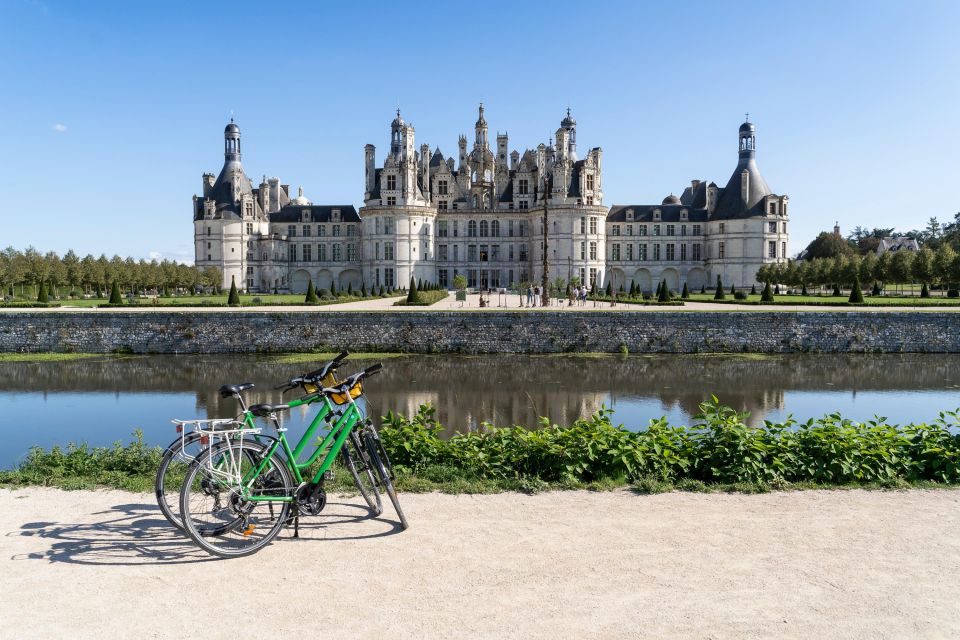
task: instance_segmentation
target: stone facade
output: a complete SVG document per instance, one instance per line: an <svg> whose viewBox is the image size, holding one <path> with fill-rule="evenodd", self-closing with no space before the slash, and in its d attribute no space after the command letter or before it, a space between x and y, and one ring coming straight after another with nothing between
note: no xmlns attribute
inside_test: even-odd
<svg viewBox="0 0 960 640"><path fill-rule="evenodd" d="M425 311L375 312L273 312L258 311L162 312L100 312L15 312L0 314L0 352L35 352L232 353L334 351L449 353L514 353L619 352L624 346L632 353L710 353L733 352L770 353L809 352L848 353L892 353L903 352L960 353L960 316L954 312L656 312L493 312L447 312Z"/></svg>
<svg viewBox="0 0 960 640"><path fill-rule="evenodd" d="M568 110L550 142L521 152L509 150L509 135L498 133L492 146L484 110L481 104L471 147L461 134L456 158L424 143L417 149L414 126L397 114L391 125L390 148L379 168L374 145L366 144L364 156L364 206L358 211L351 205L315 205L299 193L295 199L277 178L265 179L255 189L240 165L240 130L232 120L225 130L225 164L219 175L203 174L203 194L194 198L196 265L220 267L225 287L233 280L246 291L305 291L311 278L317 287L406 286L412 277L450 287L456 274L466 276L469 287L492 288L542 280L544 241L550 277L629 289L632 283L649 292L665 280L671 290L709 286L717 276L739 287L754 285L756 271L762 264L787 259L787 197L773 194L756 168L756 127L747 121L739 128L739 163L725 188L696 179L680 196L669 195L660 205L603 205L602 149L594 147L578 158L577 123Z"/></svg>

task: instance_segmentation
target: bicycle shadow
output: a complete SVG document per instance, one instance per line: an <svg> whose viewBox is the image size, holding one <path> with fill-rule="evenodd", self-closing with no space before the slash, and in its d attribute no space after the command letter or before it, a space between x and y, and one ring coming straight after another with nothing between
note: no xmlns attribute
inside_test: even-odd
<svg viewBox="0 0 960 640"><path fill-rule="evenodd" d="M170 565L204 562L218 560L200 549L184 534L171 525L162 515L157 504L128 503L115 505L109 509L91 514L98 517L93 522L69 523L40 521L22 524L19 531L6 534L12 536L30 536L53 541L46 550L14 555L12 560L41 560L74 564L105 566L143 565L147 564ZM327 541L372 539L395 534L401 530L399 524L373 517L366 506L347 502L330 502L321 514L314 516L302 516L300 523L301 541ZM349 531L350 525L367 522L390 526L373 532L365 531L340 535L341 529ZM275 542L285 542L293 536L292 520ZM331 535L316 535L318 531L330 527L335 534Z"/></svg>

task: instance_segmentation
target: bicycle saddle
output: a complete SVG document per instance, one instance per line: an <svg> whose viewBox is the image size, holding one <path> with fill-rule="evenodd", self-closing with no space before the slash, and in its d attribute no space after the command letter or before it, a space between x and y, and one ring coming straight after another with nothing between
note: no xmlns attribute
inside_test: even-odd
<svg viewBox="0 0 960 640"><path fill-rule="evenodd" d="M278 404L274 405L261 403L252 405L249 407L249 411L254 415L260 417L267 417L271 414L281 411L290 410L289 406L285 404Z"/></svg>
<svg viewBox="0 0 960 640"><path fill-rule="evenodd" d="M225 385L221 386L219 390L220 395L225 398L235 395L239 395L241 392L254 387L254 383L249 382L239 384Z"/></svg>

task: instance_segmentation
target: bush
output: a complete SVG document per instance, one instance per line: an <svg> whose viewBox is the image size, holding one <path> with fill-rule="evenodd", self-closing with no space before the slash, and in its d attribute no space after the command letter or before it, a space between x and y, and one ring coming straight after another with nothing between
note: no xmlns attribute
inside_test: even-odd
<svg viewBox="0 0 960 640"><path fill-rule="evenodd" d="M120 289L118 284L116 280L114 280L111 286L111 290L109 300L109 304L114 305L118 305L122 304L122 299Z"/></svg>
<svg viewBox="0 0 960 640"><path fill-rule="evenodd" d="M860 304L864 303L864 299L863 294L861 288L859 277L855 276L851 289L851 292L848 301L851 303Z"/></svg>
<svg viewBox="0 0 960 640"><path fill-rule="evenodd" d="M416 280L411 276L410 282L410 286L409 291L406 298L406 303L409 305L417 305L421 303L421 302Z"/></svg>
<svg viewBox="0 0 960 640"><path fill-rule="evenodd" d="M878 282L875 282L872 289L871 294L873 296L879 296L883 293Z"/></svg>
<svg viewBox="0 0 960 640"><path fill-rule="evenodd" d="M231 306L238 306L241 304L239 294L235 283L235 279L236 278L232 277L230 290L228 295L228 299L227 303Z"/></svg>
<svg viewBox="0 0 960 640"><path fill-rule="evenodd" d="M305 304L319 304L319 299L316 292L311 277L308 281L308 286L305 297Z"/></svg>
<svg viewBox="0 0 960 640"><path fill-rule="evenodd" d="M775 300L773 292L771 286L768 281L765 285L761 295L761 303L773 303Z"/></svg>
<svg viewBox="0 0 960 640"><path fill-rule="evenodd" d="M960 291L956 288L950 288L947 293L947 297L950 298L956 298L960 297Z"/></svg>
<svg viewBox="0 0 960 640"><path fill-rule="evenodd" d="M685 281L684 283L681 294L681 299L686 300L688 300L690 297L687 284Z"/></svg>
<svg viewBox="0 0 960 640"><path fill-rule="evenodd" d="M748 294L744 291L736 291L734 294L734 299L737 300L747 300L748 298Z"/></svg>
<svg viewBox="0 0 960 640"><path fill-rule="evenodd" d="M722 281L720 276L718 274L714 298L716 300L721 300L725 299L725 293L723 287Z"/></svg>
<svg viewBox="0 0 960 640"><path fill-rule="evenodd" d="M923 283L920 295L921 298L930 298L930 292L927 284Z"/></svg>
<svg viewBox="0 0 960 640"><path fill-rule="evenodd" d="M37 302L42 303L49 303L49 298L48 289L45 282L41 282L38 293Z"/></svg>

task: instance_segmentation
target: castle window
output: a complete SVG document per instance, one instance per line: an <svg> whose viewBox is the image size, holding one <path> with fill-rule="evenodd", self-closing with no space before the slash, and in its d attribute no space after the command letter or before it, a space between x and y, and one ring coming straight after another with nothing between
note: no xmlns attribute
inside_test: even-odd
<svg viewBox="0 0 960 640"><path fill-rule="evenodd" d="M768 258L777 258L777 249L775 241L768 241Z"/></svg>
<svg viewBox="0 0 960 640"><path fill-rule="evenodd" d="M696 223L693 227L692 232L693 230L693 235L698 236L702 234L701 229L701 225L696 225Z"/></svg>
<svg viewBox="0 0 960 640"><path fill-rule="evenodd" d="M336 222L340 222L341 218L341 210L336 208L331 210L331 221Z"/></svg>
<svg viewBox="0 0 960 640"><path fill-rule="evenodd" d="M687 234L687 226L685 225L681 225L681 236L686 236Z"/></svg>
<svg viewBox="0 0 960 640"><path fill-rule="evenodd" d="M288 250L288 257L289 261L293 262L297 260L297 245L293 244L290 244Z"/></svg>
<svg viewBox="0 0 960 640"><path fill-rule="evenodd" d="M448 182L445 180L439 180L437 183L437 191L439 195L448 195Z"/></svg>
<svg viewBox="0 0 960 640"><path fill-rule="evenodd" d="M612 226L612 235L615 236L620 236L620 226L616 224L615 224L613 225Z"/></svg>
<svg viewBox="0 0 960 640"><path fill-rule="evenodd" d="M519 246L519 253L518 260L521 262L526 262L528 258L527 247L524 243Z"/></svg>
<svg viewBox="0 0 960 640"><path fill-rule="evenodd" d="M633 234L633 225L628 224L626 227L625 235L630 236L634 235Z"/></svg>
<svg viewBox="0 0 960 640"><path fill-rule="evenodd" d="M613 244L612 246L611 257L613 261L621 261L621 244Z"/></svg>
<svg viewBox="0 0 960 640"><path fill-rule="evenodd" d="M661 234L661 225L657 224L653 226L653 236L660 236Z"/></svg>
<svg viewBox="0 0 960 640"><path fill-rule="evenodd" d="M671 224L667 224L669 225L666 225L666 235L668 236L672 236L676 235L675 231L676 229L675 225Z"/></svg>
<svg viewBox="0 0 960 640"><path fill-rule="evenodd" d="M528 225L526 220L520 220L518 224L519 226L519 231L518 235L521 237L525 237L529 235L528 232Z"/></svg>
<svg viewBox="0 0 960 640"><path fill-rule="evenodd" d="M489 235L488 222L485 220L481 220L479 226L479 235L482 237L486 237Z"/></svg>
<svg viewBox="0 0 960 640"><path fill-rule="evenodd" d="M681 244L680 247L681 252L680 259L682 261L686 261L687 257L687 245L685 244Z"/></svg>
<svg viewBox="0 0 960 640"><path fill-rule="evenodd" d="M246 217L252 217L253 213L253 204L251 203L245 203L244 208L244 213Z"/></svg>
<svg viewBox="0 0 960 640"><path fill-rule="evenodd" d="M641 261L646 261L648 258L648 248L647 244L639 244L638 247L638 259Z"/></svg>
<svg viewBox="0 0 960 640"><path fill-rule="evenodd" d="M302 233L303 237L310 237L311 235L312 229L310 225L304 224L306 225L302 225Z"/></svg>
<svg viewBox="0 0 960 640"><path fill-rule="evenodd" d="M397 181L395 175L387 175L387 190L396 190L397 186Z"/></svg>
<svg viewBox="0 0 960 640"><path fill-rule="evenodd" d="M525 195L529 194L529 183L527 179L519 179L518 182L518 189L517 193L520 195Z"/></svg>
<svg viewBox="0 0 960 640"><path fill-rule="evenodd" d="M206 229L206 235L211 235L211 227L207 226Z"/></svg>
<svg viewBox="0 0 960 640"><path fill-rule="evenodd" d="M384 234L393 234L395 231L394 218L390 217L386 217L388 218L384 218Z"/></svg>
<svg viewBox="0 0 960 640"><path fill-rule="evenodd" d="M340 244L332 244L332 260L335 262L340 262L341 258L342 249Z"/></svg>
<svg viewBox="0 0 960 640"><path fill-rule="evenodd" d="M246 232L248 235L253 234L253 224L251 223L247 223L246 226Z"/></svg>
<svg viewBox="0 0 960 640"><path fill-rule="evenodd" d="M212 247L212 243L211 242L207 242L207 248L209 251Z"/></svg>
<svg viewBox="0 0 960 640"><path fill-rule="evenodd" d="M438 247L438 256L439 260L446 261L448 258L448 245L444 244L440 244Z"/></svg>
<svg viewBox="0 0 960 640"><path fill-rule="evenodd" d="M346 225L347 232L347 236L350 237L354 237L358 234L357 233L356 225L351 224L347 224L349 225Z"/></svg>
<svg viewBox="0 0 960 640"><path fill-rule="evenodd" d="M252 266L248 266L246 271L247 275L253 275L253 268Z"/></svg>
<svg viewBox="0 0 960 640"><path fill-rule="evenodd" d="M781 257L786 258L787 256L787 243L782 241L781 246Z"/></svg>
<svg viewBox="0 0 960 640"><path fill-rule="evenodd" d="M670 243L666 245L666 260L671 261L675 261L675 244Z"/></svg>
<svg viewBox="0 0 960 640"><path fill-rule="evenodd" d="M782 225L782 233L786 233L787 231L787 226L786 222L783 222Z"/></svg>
<svg viewBox="0 0 960 640"><path fill-rule="evenodd" d="M444 220L437 221L437 233L438 237L448 237L448 221Z"/></svg>
<svg viewBox="0 0 960 640"><path fill-rule="evenodd" d="M529 203L525 200L523 200L518 203L519 205L519 210L528 210L529 206Z"/></svg>
<svg viewBox="0 0 960 640"><path fill-rule="evenodd" d="M629 242L626 246L626 260L631 261L633 260L633 244Z"/></svg>
<svg viewBox="0 0 960 640"><path fill-rule="evenodd" d="M653 261L661 261L661 244L653 244Z"/></svg>
<svg viewBox="0 0 960 640"><path fill-rule="evenodd" d="M312 245L306 244L302 247L303 259L304 262L308 262L312 261Z"/></svg>
<svg viewBox="0 0 960 640"><path fill-rule="evenodd" d="M384 250L384 260L394 260L394 247L393 242L384 242L383 248Z"/></svg>
<svg viewBox="0 0 960 640"><path fill-rule="evenodd" d="M380 242L375 242L375 260L380 260Z"/></svg>
<svg viewBox="0 0 960 640"><path fill-rule="evenodd" d="M326 245L321 243L318 247L318 261L322 262L326 262L327 258Z"/></svg>
<svg viewBox="0 0 960 640"><path fill-rule="evenodd" d="M776 211L776 203L774 202L770 202L769 205L769 214L771 215L775 215Z"/></svg>
<svg viewBox="0 0 960 640"><path fill-rule="evenodd" d="M691 248L692 254L692 259L696 261L701 260L701 245L698 243L694 243Z"/></svg>
<svg viewBox="0 0 960 640"><path fill-rule="evenodd" d="M686 209L682 209L680 213L680 219L683 220L687 220L688 218L688 213Z"/></svg>
<svg viewBox="0 0 960 640"><path fill-rule="evenodd" d="M586 206L590 206L594 205L594 200L593 196L587 196L586 201Z"/></svg>
<svg viewBox="0 0 960 640"><path fill-rule="evenodd" d="M489 256L488 245L480 245L479 258L480 262L486 262L489 260Z"/></svg>
<svg viewBox="0 0 960 640"><path fill-rule="evenodd" d="M653 219L659 221L661 218L661 212L658 208L653 211Z"/></svg>
<svg viewBox="0 0 960 640"><path fill-rule="evenodd" d="M340 237L341 235L341 226L337 224L333 224L335 225L332 225L332 236L336 237Z"/></svg>
<svg viewBox="0 0 960 640"><path fill-rule="evenodd" d="M725 223L719 223L719 233L721 233L721 234L725 232Z"/></svg>
<svg viewBox="0 0 960 640"><path fill-rule="evenodd" d="M582 234L586 234L586 217L582 216L580 218L580 233Z"/></svg>
<svg viewBox="0 0 960 640"><path fill-rule="evenodd" d="M318 225L318 234L316 234L320 237L325 237L326 235L326 225L320 224L322 225Z"/></svg>
<svg viewBox="0 0 960 640"><path fill-rule="evenodd" d="M396 197L392 196L388 196L386 199L386 205L389 206L396 206L397 202Z"/></svg>
<svg viewBox="0 0 960 640"><path fill-rule="evenodd" d="M287 232L288 237L295 237L296 235L296 226L294 225L288 225Z"/></svg>
<svg viewBox="0 0 960 640"><path fill-rule="evenodd" d="M597 230L598 220L596 217L590 217L590 234L597 234Z"/></svg>
<svg viewBox="0 0 960 640"><path fill-rule="evenodd" d="M777 229L777 223L774 221L772 221L768 223L768 231L771 233L776 233Z"/></svg>
<svg viewBox="0 0 960 640"><path fill-rule="evenodd" d="M597 242L591 241L589 246L590 252L589 256L590 260L597 260Z"/></svg>
<svg viewBox="0 0 960 640"><path fill-rule="evenodd" d="M496 237L500 237L500 222L494 219L491 223L491 236Z"/></svg>
<svg viewBox="0 0 960 640"><path fill-rule="evenodd" d="M586 174L586 191L594 191L594 174Z"/></svg>
<svg viewBox="0 0 960 640"><path fill-rule="evenodd" d="M476 261L476 257L477 245L472 244L467 246L467 254L466 259L470 262Z"/></svg>
<svg viewBox="0 0 960 640"><path fill-rule="evenodd" d="M580 259L582 260L586 260L586 242L581 240L580 245Z"/></svg>
<svg viewBox="0 0 960 640"><path fill-rule="evenodd" d="M722 260L725 256L725 243L722 241L719 242L718 251L718 258Z"/></svg>
<svg viewBox="0 0 960 640"><path fill-rule="evenodd" d="M347 244L347 261L355 261L357 258L357 244Z"/></svg>
<svg viewBox="0 0 960 640"><path fill-rule="evenodd" d="M308 209L303 209L302 212L302 222L306 222L310 220L310 210Z"/></svg>
<svg viewBox="0 0 960 640"><path fill-rule="evenodd" d="M477 224L475 220L470 220L468 223L468 234L467 232L468 237L477 237Z"/></svg>
<svg viewBox="0 0 960 640"><path fill-rule="evenodd" d="M508 221L508 236L513 238L514 234L514 219L513 221L512 219Z"/></svg>
<svg viewBox="0 0 960 640"><path fill-rule="evenodd" d="M648 226L646 225L639 225L638 231L639 231L638 235L641 236L647 236L648 234Z"/></svg>
<svg viewBox="0 0 960 640"><path fill-rule="evenodd" d="M634 220L634 212L631 208L626 211L626 219L631 221Z"/></svg>
<svg viewBox="0 0 960 640"><path fill-rule="evenodd" d="M445 200L442 200L438 201L438 210L443 211L449 210L448 209L448 202Z"/></svg>
<svg viewBox="0 0 960 640"><path fill-rule="evenodd" d="M384 284L391 289L394 285L394 268L384 268Z"/></svg>

